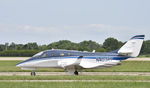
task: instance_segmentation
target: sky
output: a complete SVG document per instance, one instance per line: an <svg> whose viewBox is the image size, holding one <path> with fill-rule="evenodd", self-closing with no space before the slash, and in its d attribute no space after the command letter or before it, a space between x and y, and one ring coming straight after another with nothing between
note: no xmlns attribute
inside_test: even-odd
<svg viewBox="0 0 150 88"><path fill-rule="evenodd" d="M150 40L150 0L0 0L0 44L9 43L14 42L20 44L20 43L24 44L30 42L36 42L39 44L47 44L61 40L69 40L73 42L80 42L84 40L92 40L102 44L107 37L113 37L119 40L124 42L130 39L133 35L145 34L146 36L145 40Z"/></svg>

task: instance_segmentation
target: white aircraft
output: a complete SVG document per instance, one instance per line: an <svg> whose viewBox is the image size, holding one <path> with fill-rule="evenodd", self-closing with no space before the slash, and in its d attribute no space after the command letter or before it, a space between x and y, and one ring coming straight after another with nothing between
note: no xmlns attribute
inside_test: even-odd
<svg viewBox="0 0 150 88"><path fill-rule="evenodd" d="M36 75L35 70L37 68L61 68L66 70L71 74L78 75L78 71L84 69L99 69L103 68L110 67L120 64L122 60L124 60L128 58L133 58L138 56L140 52L145 35L137 35L133 37L128 41L119 49L115 51L109 52L103 52L103 53L92 51L94 52L85 52L70 50L56 50L54 49L50 50L46 50L39 53L28 59L17 64L16 67L19 67L24 70L32 70L31 75L35 76Z"/></svg>

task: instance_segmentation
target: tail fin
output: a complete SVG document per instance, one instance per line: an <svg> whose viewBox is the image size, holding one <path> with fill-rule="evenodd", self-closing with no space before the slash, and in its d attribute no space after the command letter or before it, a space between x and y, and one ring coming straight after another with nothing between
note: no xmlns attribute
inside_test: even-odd
<svg viewBox="0 0 150 88"><path fill-rule="evenodd" d="M137 57L139 55L143 42L145 35L137 35L133 37L131 39L125 43L125 45L124 45L120 48L118 52L119 54L133 57Z"/></svg>

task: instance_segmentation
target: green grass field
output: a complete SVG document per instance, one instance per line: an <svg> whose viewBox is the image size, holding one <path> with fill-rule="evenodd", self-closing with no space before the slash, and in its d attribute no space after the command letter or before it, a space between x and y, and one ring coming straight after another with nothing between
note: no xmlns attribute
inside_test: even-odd
<svg viewBox="0 0 150 88"><path fill-rule="evenodd" d="M15 76L0 76L0 88L149 88L150 86L150 82L135 82L136 80L145 81L145 80L150 81L150 76L79 76L81 75L77 76L17 76L13 75ZM99 69L95 69L83 70L86 71L105 72L150 72L150 61L123 61L121 65L115 66L111 68ZM0 61L0 72L18 72L25 71L18 68L14 66L21 61ZM10 80L78 80L77 82L9 82L9 81ZM55 71L56 72L65 71L62 69L44 68L42 69L40 69L36 70L40 72L42 71L47 72L51 72ZM81 82L80 80L104 80L104 82L100 81L101 82ZM124 80L120 82L113 81L111 83L109 80ZM126 82L126 80L133 80L130 82ZM8 82L7 83L6 80L8 80ZM3 81L4 80L5 80L5 82Z"/></svg>
<svg viewBox="0 0 150 88"><path fill-rule="evenodd" d="M96 72L150 72L150 61L123 61L121 65L115 66L110 68L98 69L93 69L83 70L89 72L91 72L89 71ZM16 67L15 65L19 62L21 61L0 61L0 72L23 72L28 70L21 70L21 69ZM39 72L62 72L65 70L61 69L47 68L41 68L36 70Z"/></svg>
<svg viewBox="0 0 150 88"><path fill-rule="evenodd" d="M150 54L145 54L147 55L140 55L137 57L142 58L150 58Z"/></svg>
<svg viewBox="0 0 150 88"><path fill-rule="evenodd" d="M149 88L150 84L149 82L134 82L137 80L150 80L150 77L148 76L0 76L0 88ZM79 81L73 82L24 82L10 82L8 81L11 80L77 80ZM96 82L85 82L79 80L105 80L104 81ZM109 80L124 80L122 81L114 81L110 82ZM133 80L130 82L126 82L126 80ZM5 80L5 81L4 83L3 80ZM8 80L7 83L6 80L7 80Z"/></svg>
<svg viewBox="0 0 150 88"><path fill-rule="evenodd" d="M95 76L87 76L89 75L81 76L82 75L76 76L56 76L52 75L54 76L0 76L0 80L150 80L150 77L148 76L97 76L99 75Z"/></svg>
<svg viewBox="0 0 150 88"><path fill-rule="evenodd" d="M150 83L146 82L0 82L0 87L3 88L148 88L150 87Z"/></svg>

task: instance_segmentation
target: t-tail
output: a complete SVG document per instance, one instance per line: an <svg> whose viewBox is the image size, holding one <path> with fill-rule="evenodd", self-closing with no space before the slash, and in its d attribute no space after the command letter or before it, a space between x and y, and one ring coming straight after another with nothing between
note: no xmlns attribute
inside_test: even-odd
<svg viewBox="0 0 150 88"><path fill-rule="evenodd" d="M133 37L122 46L118 51L119 54L131 57L137 57L139 55L143 42L145 35L137 35Z"/></svg>

